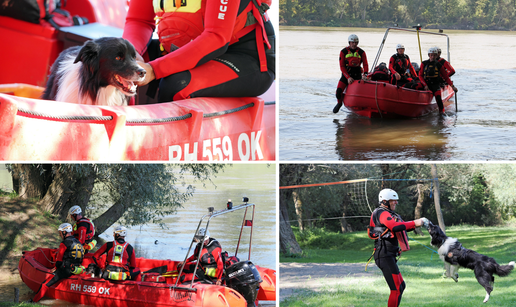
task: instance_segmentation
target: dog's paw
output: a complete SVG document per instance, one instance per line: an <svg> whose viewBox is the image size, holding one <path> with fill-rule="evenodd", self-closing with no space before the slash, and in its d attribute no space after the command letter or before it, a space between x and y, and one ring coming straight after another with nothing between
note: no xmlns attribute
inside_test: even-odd
<svg viewBox="0 0 516 307"><path fill-rule="evenodd" d="M458 274L458 273L455 274L450 277L456 282L458 282L459 275Z"/></svg>

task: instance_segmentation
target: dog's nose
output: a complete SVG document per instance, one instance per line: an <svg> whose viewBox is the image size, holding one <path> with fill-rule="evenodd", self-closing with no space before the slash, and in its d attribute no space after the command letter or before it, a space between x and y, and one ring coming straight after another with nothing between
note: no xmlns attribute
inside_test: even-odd
<svg viewBox="0 0 516 307"><path fill-rule="evenodd" d="M140 69L137 71L138 77L143 78L145 77L146 73L145 69Z"/></svg>

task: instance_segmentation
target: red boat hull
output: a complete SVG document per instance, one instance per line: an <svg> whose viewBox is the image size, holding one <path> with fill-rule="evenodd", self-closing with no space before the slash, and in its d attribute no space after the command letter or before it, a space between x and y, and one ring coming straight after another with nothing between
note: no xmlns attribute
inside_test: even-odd
<svg viewBox="0 0 516 307"><path fill-rule="evenodd" d="M122 307L129 306L141 307L154 306L177 306L244 307L248 306L245 300L237 291L227 287L197 283L193 284L194 291L188 291L184 289L173 288L175 280L168 277L166 283L145 282L137 281L110 281L99 278L93 278L83 274L64 279L49 288L45 296L70 302L80 304L111 307L110 306ZM20 260L18 268L22 280L32 291L37 291L42 283L48 278L52 276L50 270L53 249L39 248L33 251L25 252ZM274 270L263 268L257 266L263 281L260 285L260 290L258 294L258 300L275 301L276 297L276 275ZM137 258L137 266L143 271L153 268L166 265L169 271L177 269L177 261ZM92 258L86 257L82 265L86 266L92 262ZM183 287L189 287L189 284Z"/></svg>
<svg viewBox="0 0 516 307"><path fill-rule="evenodd" d="M357 81L347 87L343 102L346 107L351 111L359 115L371 118L374 117L408 117L412 118L424 116L438 109L435 99L430 91L421 91L405 88L400 88L389 83L372 81ZM447 85L442 91L442 97L445 107L451 103L450 98L453 97L454 93L450 86Z"/></svg>

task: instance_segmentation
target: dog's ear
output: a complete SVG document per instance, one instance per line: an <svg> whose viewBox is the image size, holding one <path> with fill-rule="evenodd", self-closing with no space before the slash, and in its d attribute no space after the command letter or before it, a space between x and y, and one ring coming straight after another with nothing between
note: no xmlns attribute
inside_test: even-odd
<svg viewBox="0 0 516 307"><path fill-rule="evenodd" d="M88 41L81 49L74 62L74 64L80 61L86 66L91 74L92 74L99 69L99 61L100 49L100 45L93 41Z"/></svg>

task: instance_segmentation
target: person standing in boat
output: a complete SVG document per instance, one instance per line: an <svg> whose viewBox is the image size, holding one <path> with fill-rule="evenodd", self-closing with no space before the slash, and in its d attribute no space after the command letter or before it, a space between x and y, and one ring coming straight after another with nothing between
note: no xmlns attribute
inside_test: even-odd
<svg viewBox="0 0 516 307"><path fill-rule="evenodd" d="M64 223L59 226L58 231L61 238L63 240L60 244L58 249L54 272L53 276L44 281L32 300L32 301L37 302L43 298L48 288L62 279L67 278L74 274L82 274L86 269L81 265L84 255L84 250L82 244L73 236L71 223Z"/></svg>
<svg viewBox="0 0 516 307"><path fill-rule="evenodd" d="M74 237L80 241L84 248L86 252L93 249L96 245L97 241L93 238L95 234L95 227L91 220L83 216L82 215L82 210L80 206L75 205L69 209L69 213L70 217L75 223L73 227L73 233Z"/></svg>
<svg viewBox="0 0 516 307"><path fill-rule="evenodd" d="M136 268L136 261L134 249L131 244L124 241L127 234L127 228L119 225L114 228L113 237L114 235L114 241L105 243L95 252L93 256L95 259L99 259L104 253L107 254L106 259L106 266L101 278L112 280L120 280L135 279L140 272L139 268Z"/></svg>
<svg viewBox="0 0 516 307"><path fill-rule="evenodd" d="M438 52L437 48L433 47L428 50L429 59L422 62L419 73L419 78L425 90L430 90L434 95L439 109L439 113L442 114L444 113L444 107L441 95L441 78L457 92L458 90L453 84L449 77L444 66L443 66L437 61L438 57Z"/></svg>
<svg viewBox="0 0 516 307"><path fill-rule="evenodd" d="M412 81L417 75L415 70L411 63L409 56L405 54L405 48L403 44L397 44L396 49L396 53L390 58L389 65L389 69L391 72L391 84L401 86ZM410 74L406 72L409 70Z"/></svg>
<svg viewBox="0 0 516 307"><path fill-rule="evenodd" d="M342 74L338 84L336 92L337 104L333 109L333 113L338 113L343 104L344 92L347 86L357 80L362 80L362 74L367 75L368 71L368 64L366 54L364 50L358 47L359 39L357 35L351 34L348 38L349 46L341 50L339 58L340 69ZM360 67L362 64L363 68Z"/></svg>
<svg viewBox="0 0 516 307"><path fill-rule="evenodd" d="M275 78L275 36L273 27L266 12L272 2L257 0L223 1L217 0L191 0L187 1L165 0L158 1L144 0L130 0L123 36L135 46L139 63L147 72L144 81L137 84L143 86L154 80L149 86L147 94L153 98L158 90L158 103L196 97L245 97L261 95L268 90ZM155 28L160 40L152 39Z"/></svg>
<svg viewBox="0 0 516 307"><path fill-rule="evenodd" d="M180 282L185 282L190 281L193 279L199 279L209 281L220 286L224 268L224 261L222 255L222 249L220 243L215 239L210 237L209 231L204 228L200 228L194 238L195 242L197 242L193 255L189 257L186 261L178 264L178 272L184 264L183 273L188 273L181 276ZM197 260L200 259L196 273L194 271ZM200 258L198 258L201 247L202 243L202 248Z"/></svg>
<svg viewBox="0 0 516 307"><path fill-rule="evenodd" d="M437 47L433 47L436 48L438 52L438 56L437 61L445 68L448 75L448 77L450 77L455 74L455 70L454 69L448 61L441 57L441 48ZM443 78L441 81L441 84L445 84L445 80Z"/></svg>
<svg viewBox="0 0 516 307"><path fill-rule="evenodd" d="M379 194L379 207L374 210L371 216L368 232L369 238L374 239L375 244L373 256L376 264L381 270L390 289L390 295L388 299L388 307L395 307L399 306L405 287L405 283L397 265L397 258L404 251L409 250L408 238L406 232L414 229L423 225L428 226L428 219L422 218L406 222L395 211L399 198L397 193L391 189L382 189Z"/></svg>

